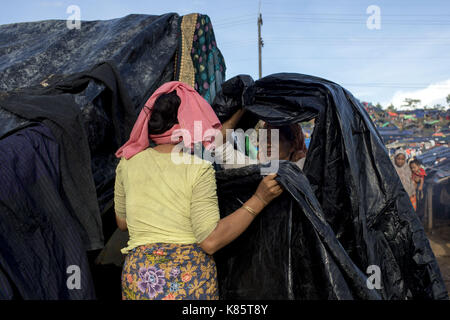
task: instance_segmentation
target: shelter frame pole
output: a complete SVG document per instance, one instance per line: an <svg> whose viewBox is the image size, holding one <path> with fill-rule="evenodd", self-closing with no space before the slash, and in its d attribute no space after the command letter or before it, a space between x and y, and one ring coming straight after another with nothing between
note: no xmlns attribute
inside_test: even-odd
<svg viewBox="0 0 450 320"><path fill-rule="evenodd" d="M433 197L433 188L431 184L430 184L427 189L427 207L428 225L428 230L431 231L432 231L433 225L433 201L432 203Z"/></svg>
<svg viewBox="0 0 450 320"><path fill-rule="evenodd" d="M257 20L258 30L258 52L259 70L259 79L261 79L262 75L262 53L263 41L261 37L261 27L263 23L262 16L262 15L260 12Z"/></svg>

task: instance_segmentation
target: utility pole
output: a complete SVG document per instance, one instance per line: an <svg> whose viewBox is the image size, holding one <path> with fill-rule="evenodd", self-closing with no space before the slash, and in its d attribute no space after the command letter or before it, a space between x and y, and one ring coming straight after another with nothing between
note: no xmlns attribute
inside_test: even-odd
<svg viewBox="0 0 450 320"><path fill-rule="evenodd" d="M262 16L262 15L259 11L258 21L257 19L258 29L258 43L259 61L259 78L263 77L262 76L262 48L264 45L264 43L261 37L261 27L263 23Z"/></svg>

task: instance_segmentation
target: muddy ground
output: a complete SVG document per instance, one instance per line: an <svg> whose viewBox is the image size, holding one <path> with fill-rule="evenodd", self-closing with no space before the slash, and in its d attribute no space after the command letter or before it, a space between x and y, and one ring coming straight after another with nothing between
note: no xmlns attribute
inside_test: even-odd
<svg viewBox="0 0 450 320"><path fill-rule="evenodd" d="M444 224L435 226L432 231L427 231L427 235L430 241L431 246L434 253L437 259L443 277L446 284L447 289L450 293L450 224Z"/></svg>

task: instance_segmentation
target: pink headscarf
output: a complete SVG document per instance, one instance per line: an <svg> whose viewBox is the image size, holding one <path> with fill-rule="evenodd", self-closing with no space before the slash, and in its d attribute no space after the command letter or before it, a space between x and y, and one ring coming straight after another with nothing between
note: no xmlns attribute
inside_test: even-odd
<svg viewBox="0 0 450 320"><path fill-rule="evenodd" d="M202 97L193 88L186 84L178 81L172 81L166 83L156 90L145 104L140 113L130 135L130 139L116 152L116 158L124 157L128 159L132 157L149 146L149 137L157 144L176 144L183 140L186 147L192 148L194 143L201 142L207 147L214 141L215 132L222 127L219 120L208 102ZM148 135L148 124L153 108L154 102L160 95L174 91L175 90L181 101L178 111L177 119L179 123L174 125L171 129L161 134L153 135ZM201 121L201 132L197 126L197 132L194 132L194 121Z"/></svg>

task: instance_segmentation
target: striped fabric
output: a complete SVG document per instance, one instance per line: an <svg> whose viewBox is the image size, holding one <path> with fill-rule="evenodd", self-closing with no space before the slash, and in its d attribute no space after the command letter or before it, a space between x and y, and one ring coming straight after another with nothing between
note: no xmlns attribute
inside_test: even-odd
<svg viewBox="0 0 450 320"><path fill-rule="evenodd" d="M14 292L10 282L6 276L0 268L0 300L11 300L15 298L14 296Z"/></svg>
<svg viewBox="0 0 450 320"><path fill-rule="evenodd" d="M61 178L59 168L59 147L49 129L42 125L33 125L0 140L0 267L16 286L23 299L94 299L95 296L88 263L85 248L79 233L79 227L68 211L66 199L61 190Z"/></svg>

